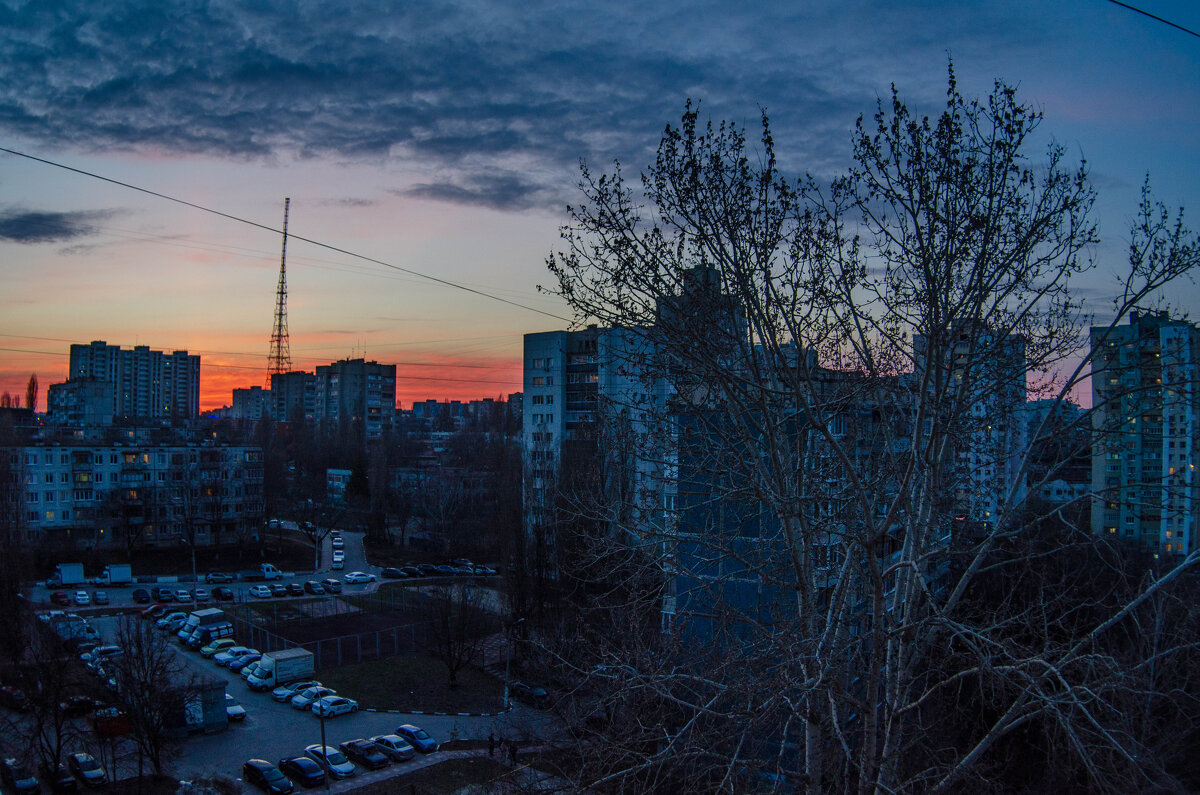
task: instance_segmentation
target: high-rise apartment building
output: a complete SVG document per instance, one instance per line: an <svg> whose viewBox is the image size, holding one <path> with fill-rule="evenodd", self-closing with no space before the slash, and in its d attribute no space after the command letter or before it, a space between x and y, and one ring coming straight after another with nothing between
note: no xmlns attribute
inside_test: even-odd
<svg viewBox="0 0 1200 795"><path fill-rule="evenodd" d="M1200 441L1200 329L1185 321L1172 319L1164 312L1134 312L1127 326L1094 327L1091 334L1093 423L1092 484L1093 497L1092 530L1140 543L1160 553L1185 554L1191 551L1197 530L1198 484L1193 456Z"/></svg>
<svg viewBox="0 0 1200 795"><path fill-rule="evenodd" d="M314 374L301 371L293 371L285 373L271 374L270 405L269 413L276 422L300 422L313 421L316 416L316 378Z"/></svg>
<svg viewBox="0 0 1200 795"><path fill-rule="evenodd" d="M318 420L329 429L361 423L365 439L378 438L392 426L395 417L396 367L362 359L348 359L317 367L315 375L315 410Z"/></svg>
<svg viewBox="0 0 1200 795"><path fill-rule="evenodd" d="M94 341L89 344L73 344L70 348L68 381L97 381L113 384L111 414L115 420L152 420L191 421L199 416L200 357L184 351L165 352L152 350L146 345L128 349L109 345L103 341Z"/></svg>

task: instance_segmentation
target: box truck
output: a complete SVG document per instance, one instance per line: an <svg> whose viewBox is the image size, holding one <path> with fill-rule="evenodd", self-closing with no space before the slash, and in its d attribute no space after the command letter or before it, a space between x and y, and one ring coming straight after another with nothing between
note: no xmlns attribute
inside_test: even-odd
<svg viewBox="0 0 1200 795"><path fill-rule="evenodd" d="M117 586L130 584L133 580L132 572L130 564L114 564L106 566L100 576L96 578L95 583L99 585Z"/></svg>
<svg viewBox="0 0 1200 795"><path fill-rule="evenodd" d="M82 563L64 563L56 565L54 574L51 583L55 585L62 586L80 584L86 582Z"/></svg>
<svg viewBox="0 0 1200 795"><path fill-rule="evenodd" d="M182 643L186 643L189 637L199 629L215 624L227 622L224 611L217 608L210 608L190 612L184 623L177 632L177 636Z"/></svg>
<svg viewBox="0 0 1200 795"><path fill-rule="evenodd" d="M315 671L313 654L302 647L264 654L257 664L256 671L246 680L251 690L260 691L268 690L285 683L311 678Z"/></svg>
<svg viewBox="0 0 1200 795"><path fill-rule="evenodd" d="M282 572L273 565L268 563L262 563L259 568L240 572L237 578L241 581L253 581L276 580L282 578Z"/></svg>

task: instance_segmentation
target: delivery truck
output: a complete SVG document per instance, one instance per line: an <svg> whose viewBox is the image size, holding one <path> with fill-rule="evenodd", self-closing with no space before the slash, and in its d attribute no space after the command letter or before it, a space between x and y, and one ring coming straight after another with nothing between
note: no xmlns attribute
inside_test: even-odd
<svg viewBox="0 0 1200 795"><path fill-rule="evenodd" d="M198 630L215 624L224 623L228 621L223 610L216 608L210 608L191 612L176 634L180 642L186 644L190 636Z"/></svg>
<svg viewBox="0 0 1200 795"><path fill-rule="evenodd" d="M286 683L311 678L315 671L313 654L302 647L265 653L257 664L255 671L247 680L249 688L256 691L265 691Z"/></svg>
<svg viewBox="0 0 1200 795"><path fill-rule="evenodd" d="M55 573L51 581L52 585L63 586L81 584L86 582L82 563L63 563L55 565Z"/></svg>
<svg viewBox="0 0 1200 795"><path fill-rule="evenodd" d="M238 580L248 582L270 580L276 580L282 578L282 572L272 564L266 563L262 563L259 568L240 572L238 576Z"/></svg>
<svg viewBox="0 0 1200 795"><path fill-rule="evenodd" d="M133 582L132 570L130 564L112 564L106 566L100 576L96 578L95 583L99 585L117 586L122 585L127 585Z"/></svg>

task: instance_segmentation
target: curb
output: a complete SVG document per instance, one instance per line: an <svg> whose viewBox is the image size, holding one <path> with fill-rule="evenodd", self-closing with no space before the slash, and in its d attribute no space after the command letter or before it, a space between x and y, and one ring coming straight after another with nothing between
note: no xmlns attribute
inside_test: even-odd
<svg viewBox="0 0 1200 795"><path fill-rule="evenodd" d="M423 715L430 716L455 717L498 717L504 715L506 711L484 713L462 712L443 712L416 710L382 709L374 708L362 708L360 712L367 712L385 714ZM512 707L511 705L508 711L511 711Z"/></svg>

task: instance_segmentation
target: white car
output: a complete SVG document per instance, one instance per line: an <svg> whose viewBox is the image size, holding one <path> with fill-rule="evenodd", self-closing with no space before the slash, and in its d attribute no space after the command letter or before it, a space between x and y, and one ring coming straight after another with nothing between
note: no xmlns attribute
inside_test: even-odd
<svg viewBox="0 0 1200 795"><path fill-rule="evenodd" d="M376 580L375 575L359 571L354 571L344 575L343 580L347 583L351 584L375 582Z"/></svg>
<svg viewBox="0 0 1200 795"><path fill-rule="evenodd" d="M324 769L328 772L331 778L339 779L354 776L357 768L335 747L317 745L306 746L305 755L317 762Z"/></svg>
<svg viewBox="0 0 1200 795"><path fill-rule="evenodd" d="M225 695L225 703L227 719L231 721L243 721L246 717L246 711L232 696L227 693Z"/></svg>
<svg viewBox="0 0 1200 795"><path fill-rule="evenodd" d="M249 593L252 597L259 598L270 598L272 595L270 589L265 585L254 585L249 589Z"/></svg>
<svg viewBox="0 0 1200 795"><path fill-rule="evenodd" d="M170 629L173 624L178 624L173 628L177 631L187 617L186 613L176 611L169 613L155 622L155 626L160 629Z"/></svg>
<svg viewBox="0 0 1200 795"><path fill-rule="evenodd" d="M356 701L335 695L327 695L314 702L310 708L313 714L323 717L332 717L337 715L354 713L359 709Z"/></svg>
<svg viewBox="0 0 1200 795"><path fill-rule="evenodd" d="M333 689L321 686L315 686L306 689L296 694L290 699L290 703L293 708L304 710L308 710L315 701L325 696L336 695L336 693Z"/></svg>
<svg viewBox="0 0 1200 795"><path fill-rule="evenodd" d="M80 590L75 592L73 597L75 605L80 606L86 606L90 604L91 600L89 594L85 591Z"/></svg>
<svg viewBox="0 0 1200 795"><path fill-rule="evenodd" d="M331 565L331 570L339 570L343 569L345 564L343 558L335 557Z"/></svg>
<svg viewBox="0 0 1200 795"><path fill-rule="evenodd" d="M187 602L192 600L192 596L189 590L185 589L179 589L174 592L174 596L177 602Z"/></svg>

